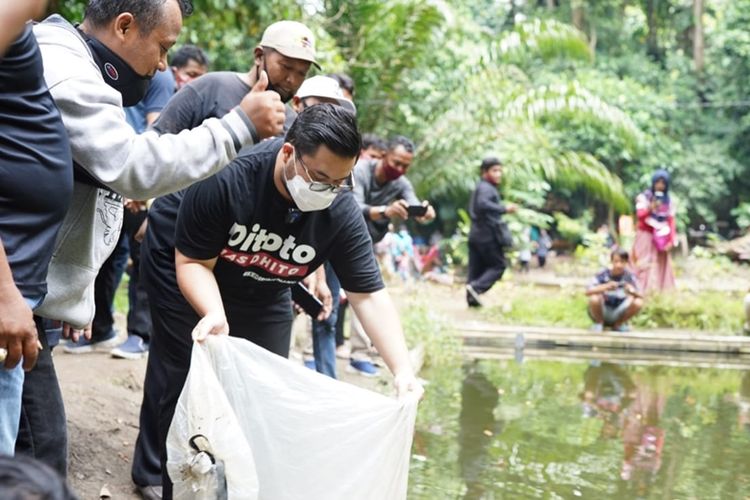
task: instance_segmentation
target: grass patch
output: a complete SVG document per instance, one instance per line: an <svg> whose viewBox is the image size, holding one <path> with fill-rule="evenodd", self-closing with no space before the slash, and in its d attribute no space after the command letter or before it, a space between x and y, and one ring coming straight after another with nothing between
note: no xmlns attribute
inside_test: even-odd
<svg viewBox="0 0 750 500"><path fill-rule="evenodd" d="M676 291L672 293L648 297L644 308L630 323L637 328L668 328L690 330L701 330L707 333L724 334L737 334L741 332L744 319L742 294L712 291ZM581 290L560 289L532 286L509 287L503 292L506 305L488 308L482 312L488 320L504 323L513 324L586 328L592 324L586 311L587 299Z"/></svg>
<svg viewBox="0 0 750 500"><path fill-rule="evenodd" d="M406 338L409 346L416 346L421 344L425 350L425 366L435 366L442 367L456 365L460 361L461 341L448 321L425 305L417 302L403 309L399 314L403 325Z"/></svg>

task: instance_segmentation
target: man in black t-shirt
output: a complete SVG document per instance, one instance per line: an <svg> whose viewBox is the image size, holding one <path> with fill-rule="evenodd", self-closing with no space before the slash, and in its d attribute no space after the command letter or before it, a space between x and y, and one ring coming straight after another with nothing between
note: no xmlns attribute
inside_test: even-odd
<svg viewBox="0 0 750 500"><path fill-rule="evenodd" d="M267 27L258 46L254 49L255 63L246 73L224 72L209 73L186 85L174 95L153 125L153 129L160 134L176 134L194 127L211 117L221 117L236 106L253 86L264 71L268 78L268 90L276 91L284 103L288 102L302 83L311 65L316 63L315 43L311 31L303 24L291 21L280 21ZM144 495L152 490L158 491L162 473L159 462L155 424L157 408L165 378L161 366L149 360L140 417L140 429L132 464L132 479ZM168 195L156 203L158 210L149 214L149 224L160 224L167 229L148 233L145 245L152 250L141 253L145 259L142 266L158 270L166 265L171 279L166 282L168 288L174 281L173 259L174 237L174 226L180 201L185 191ZM155 273L143 271L143 279L153 281L152 286L161 286L164 280ZM284 131L291 123L297 114L287 105ZM171 253L164 255L160 252L167 247Z"/></svg>
<svg viewBox="0 0 750 500"><path fill-rule="evenodd" d="M189 367L192 336L201 340L210 334L228 334L244 338L282 356L288 356L292 312L289 288L310 274L325 261L330 261L359 318L395 377L396 390L402 395L410 391L421 396L422 388L413 373L397 312L384 286L375 261L368 232L352 194L352 170L361 145L354 115L338 105L318 104L300 113L285 137L266 142L240 156L227 170L186 190L181 202L173 197L159 199L152 208L144 256L144 276L152 303L154 337L150 362L162 364L167 377L166 389L160 400L159 425L163 467L166 459L164 447L169 425ZM161 248L159 234L173 231L175 247ZM176 228L162 223L176 208L178 212ZM165 499L171 495L171 484L163 477Z"/></svg>

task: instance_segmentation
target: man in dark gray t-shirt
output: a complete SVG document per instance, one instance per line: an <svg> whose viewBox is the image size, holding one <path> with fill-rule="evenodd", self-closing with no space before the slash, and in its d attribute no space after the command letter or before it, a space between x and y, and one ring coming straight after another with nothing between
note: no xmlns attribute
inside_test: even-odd
<svg viewBox="0 0 750 500"><path fill-rule="evenodd" d="M425 214L414 219L420 222L427 222L434 219L435 211L428 201L420 202L414 192L411 182L404 176L410 166L413 159L415 147L412 141L402 136L396 136L389 141L387 151L381 160L361 160L355 167L354 174L355 184L354 195L368 224L368 228L374 244L378 242L385 236L391 218L409 219L408 206L423 205L427 207Z"/></svg>
<svg viewBox="0 0 750 500"><path fill-rule="evenodd" d="M368 159L359 161L354 169L354 196L366 221L373 244L382 240L388 230L388 225L391 218L406 219L410 217L408 207L421 205L427 208L423 215L414 217L418 222L427 222L434 219L435 211L428 201L420 202L416 196L411 182L404 176L411 164L415 149L413 142L402 136L396 136L390 140L384 157L378 160ZM370 342L356 316L352 314L350 342L351 352L349 371L358 373L365 376L376 376L380 373L375 367L370 357Z"/></svg>

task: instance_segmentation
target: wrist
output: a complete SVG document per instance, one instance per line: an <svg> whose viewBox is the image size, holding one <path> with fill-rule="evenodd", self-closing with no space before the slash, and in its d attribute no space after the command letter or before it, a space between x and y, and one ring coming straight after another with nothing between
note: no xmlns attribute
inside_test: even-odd
<svg viewBox="0 0 750 500"><path fill-rule="evenodd" d="M379 218L384 219L387 217L387 206L381 206L378 208L378 212Z"/></svg>

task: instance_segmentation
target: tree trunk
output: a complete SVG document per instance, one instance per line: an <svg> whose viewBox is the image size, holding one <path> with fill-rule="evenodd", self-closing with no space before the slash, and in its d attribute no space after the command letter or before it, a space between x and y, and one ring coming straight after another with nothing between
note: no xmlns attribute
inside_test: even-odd
<svg viewBox="0 0 750 500"><path fill-rule="evenodd" d="M704 10L704 0L693 0L693 20L694 24L693 39L693 62L696 73L702 73L705 63L705 54L703 22L702 18Z"/></svg>
<svg viewBox="0 0 750 500"><path fill-rule="evenodd" d="M646 11L648 32L647 35L647 52L656 62L663 62L661 52L659 47L658 38L657 3L658 5L659 0L646 0Z"/></svg>
<svg viewBox="0 0 750 500"><path fill-rule="evenodd" d="M597 34L596 27L595 27L592 22L591 25L589 33L589 46L592 54L595 58L596 51L597 39Z"/></svg>
<svg viewBox="0 0 750 500"><path fill-rule="evenodd" d="M546 1L547 5L547 8L551 10L555 8L555 0L548 0Z"/></svg>
<svg viewBox="0 0 750 500"><path fill-rule="evenodd" d="M578 30L584 31L584 0L571 0L572 14L572 23Z"/></svg>

